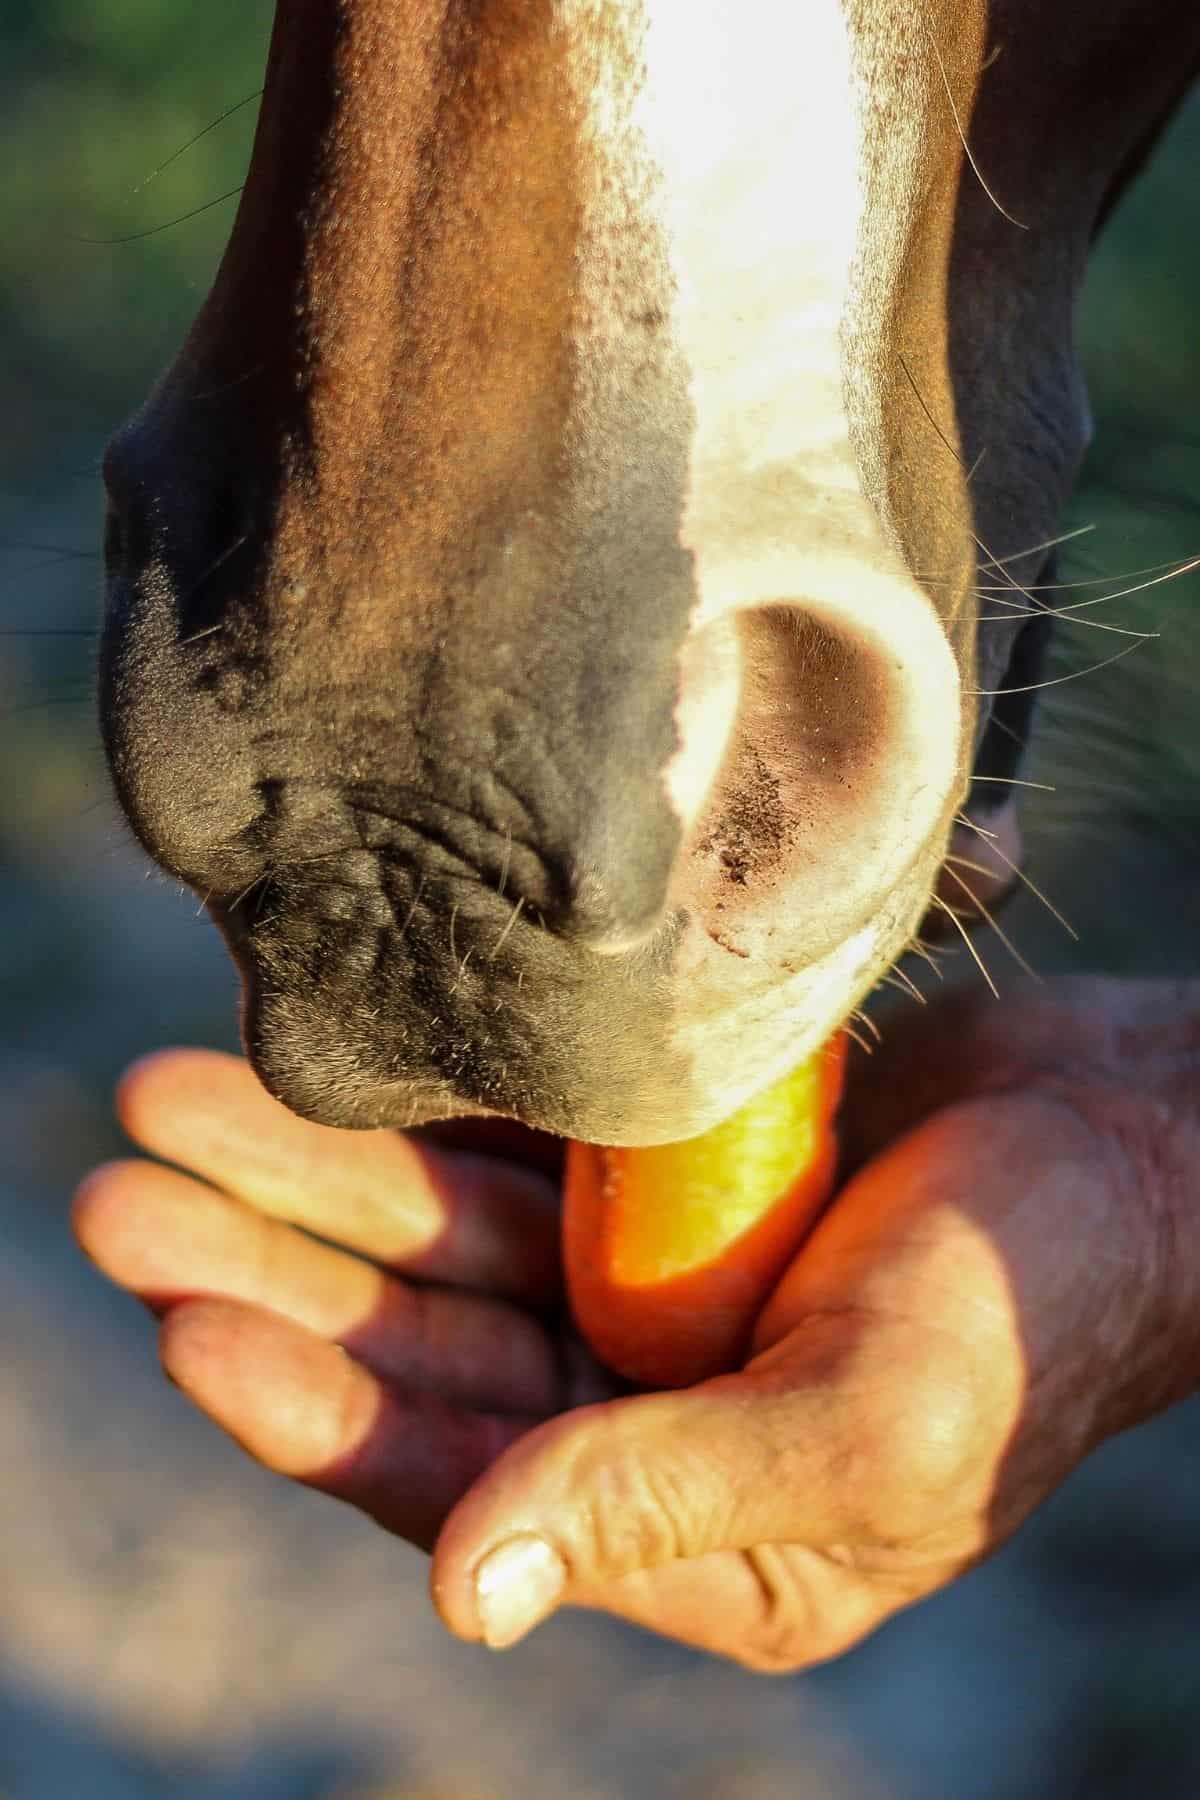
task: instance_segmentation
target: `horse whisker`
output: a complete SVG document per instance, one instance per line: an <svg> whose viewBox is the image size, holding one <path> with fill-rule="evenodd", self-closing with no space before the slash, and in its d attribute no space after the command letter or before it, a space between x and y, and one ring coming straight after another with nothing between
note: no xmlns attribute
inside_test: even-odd
<svg viewBox="0 0 1200 1800"><path fill-rule="evenodd" d="M950 918L979 969L993 997L999 999L999 991L982 958L954 909L934 894L932 904Z"/></svg>
<svg viewBox="0 0 1200 1800"><path fill-rule="evenodd" d="M1079 942L1079 935L1062 914L1020 866L1004 853L995 842L989 842L989 848L1017 877L1027 888L1047 909L1073 940ZM988 839L994 835L985 832L965 815L958 815L958 822Z"/></svg>
<svg viewBox="0 0 1200 1800"><path fill-rule="evenodd" d="M1008 563L1022 560L1026 557L1049 551L1077 538L1095 531L1096 527L1094 522L1079 527L1011 553L1004 557L995 557L988 551L986 562L981 564L980 568L1003 569Z"/></svg>
<svg viewBox="0 0 1200 1800"><path fill-rule="evenodd" d="M968 690L976 697L996 697L1028 692L1035 692L1065 684L1095 673L1121 660L1140 648L1140 641L1126 646L1111 656L1089 665L1085 668L1071 671L1061 676L1048 678L1040 682L991 690L974 689Z"/></svg>
<svg viewBox="0 0 1200 1800"><path fill-rule="evenodd" d="M1017 948L992 913L957 870L947 864L945 872L967 895L977 912L995 932L1022 970L1037 982L1041 979Z"/></svg>
<svg viewBox="0 0 1200 1800"><path fill-rule="evenodd" d="M508 920L503 930L490 951L488 958L489 962L494 960L500 949L517 922L525 903L524 896L520 896L516 902Z"/></svg>

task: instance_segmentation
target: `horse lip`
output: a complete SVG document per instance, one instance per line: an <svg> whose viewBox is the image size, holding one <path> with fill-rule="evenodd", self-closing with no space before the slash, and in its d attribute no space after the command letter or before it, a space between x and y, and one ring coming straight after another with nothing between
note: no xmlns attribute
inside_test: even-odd
<svg viewBox="0 0 1200 1800"><path fill-rule="evenodd" d="M207 896L205 908L223 938L241 982L241 1043L252 1069L266 1090L296 1115L328 1127L344 1129L410 1129L425 1123L463 1117L518 1117L514 1112L481 1102L443 1072L422 1048L410 1042L412 1073L396 1074L396 1053L410 1035L400 1020L389 1028L387 1013L363 993L378 952L378 939L343 920L323 920L299 907L258 919L252 899ZM294 961L287 955L287 921L315 928L304 949L315 954L317 970ZM403 935L398 925L386 933L398 950ZM328 958L333 957L328 977L323 973Z"/></svg>
<svg viewBox="0 0 1200 1800"><path fill-rule="evenodd" d="M495 1117L497 1111L468 1097L435 1072L400 1077L388 1073L385 1051L353 1028L336 1006L321 1007L307 1015L286 988L264 972L253 957L238 958L242 987L241 1028L245 1057L264 1088L291 1112L311 1122L333 1129L411 1129L422 1124L462 1117Z"/></svg>
<svg viewBox="0 0 1200 1800"><path fill-rule="evenodd" d="M239 895L228 900L212 895L205 897L203 909L220 934L240 976L246 981L251 965L251 924L245 909L245 903Z"/></svg>

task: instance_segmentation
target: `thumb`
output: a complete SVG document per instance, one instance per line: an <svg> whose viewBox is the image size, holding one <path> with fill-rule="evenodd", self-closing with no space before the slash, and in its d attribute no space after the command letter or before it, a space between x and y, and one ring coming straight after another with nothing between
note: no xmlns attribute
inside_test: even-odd
<svg viewBox="0 0 1200 1800"><path fill-rule="evenodd" d="M462 1638L498 1648L514 1643L563 1604L596 1602L619 1579L706 1554L772 1542L830 1543L844 1535L849 1525L838 1494L853 1453L842 1410L810 1364L802 1392L766 1356L754 1370L713 1380L687 1392L638 1396L558 1415L513 1444L474 1485L446 1520L435 1549L431 1577L434 1602L448 1627Z"/></svg>

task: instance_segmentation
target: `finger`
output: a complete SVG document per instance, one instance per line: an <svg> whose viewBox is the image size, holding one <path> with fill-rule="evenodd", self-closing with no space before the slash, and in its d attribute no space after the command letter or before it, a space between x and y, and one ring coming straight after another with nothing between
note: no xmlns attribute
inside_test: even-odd
<svg viewBox="0 0 1200 1800"><path fill-rule="evenodd" d="M530 1422L455 1409L433 1395L401 1396L337 1348L292 1322L234 1302L205 1299L179 1304L164 1319L160 1341L164 1369L195 1403L262 1465L355 1506L399 1537L427 1549L456 1500L502 1450L516 1441Z"/></svg>
<svg viewBox="0 0 1200 1800"><path fill-rule="evenodd" d="M342 1132L299 1119L267 1094L243 1060L214 1052L167 1050L142 1060L129 1070L118 1088L117 1109L126 1131L141 1147L198 1173L258 1211L292 1222L413 1275L504 1294L538 1304L553 1300L559 1288L557 1188L535 1171L474 1154L445 1151L389 1131Z"/></svg>
<svg viewBox="0 0 1200 1800"><path fill-rule="evenodd" d="M502 1457L453 1511L437 1543L433 1573L435 1603L450 1629L465 1639L501 1646L515 1641L562 1603L594 1604L618 1583L722 1552L744 1551L771 1540L819 1546L843 1541L859 1527L846 1497L861 1450L848 1429L855 1412L839 1395L837 1357L810 1354L813 1380L807 1388L774 1370L722 1378L685 1393L642 1396L559 1416L531 1432Z"/></svg>
<svg viewBox="0 0 1200 1800"><path fill-rule="evenodd" d="M278 1220L256 1213L183 1174L149 1162L124 1162L96 1169L79 1187L73 1210L74 1229L83 1249L110 1278L160 1311L188 1296L216 1295L266 1308L347 1349L384 1380L439 1392L456 1404L524 1413L550 1411L557 1401L558 1377L555 1355L544 1331L532 1318L505 1302L432 1287L419 1289L384 1275L378 1268L306 1236Z"/></svg>
<svg viewBox="0 0 1200 1800"><path fill-rule="evenodd" d="M795 1673L842 1655L898 1611L949 1579L949 1571L930 1571L917 1587L864 1575L820 1552L794 1545L764 1545L744 1552L722 1551L625 1577L592 1594L582 1591L573 1596L573 1603L611 1614L702 1651L727 1658L759 1673Z"/></svg>

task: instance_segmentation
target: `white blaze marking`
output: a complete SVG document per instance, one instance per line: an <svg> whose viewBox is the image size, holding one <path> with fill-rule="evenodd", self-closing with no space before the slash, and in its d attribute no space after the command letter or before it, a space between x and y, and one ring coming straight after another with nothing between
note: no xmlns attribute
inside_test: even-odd
<svg viewBox="0 0 1200 1800"><path fill-rule="evenodd" d="M851 441L844 392L843 339L862 227L866 159L849 35L841 0L647 0L623 8L607 0L567 0L562 19L577 48L575 63L596 165L583 266L589 378L602 384L618 365L612 282L632 215L654 229L669 263L672 336L686 365L694 417L682 542L694 555L698 596L693 631L738 610L774 602L796 602L884 654L897 676L898 751L909 768L920 767L932 822L956 774L957 669L930 602L907 572L866 495ZM739 689L733 632L709 639L717 664L680 712L682 748L668 773L668 789L685 824L696 817L723 755ZM910 814L908 837L921 827Z"/></svg>
<svg viewBox="0 0 1200 1800"><path fill-rule="evenodd" d="M685 540L702 561L702 614L715 607L722 564L740 561L748 539L771 534L773 506L766 504L747 520L742 507L749 486L784 499L795 490L797 469L826 495L858 490L841 393L840 330L862 212L861 155L845 24L837 0L807 0L781 7L778 0L649 0L645 39L646 79L634 102L633 119L661 176L657 198L677 286L675 329L691 371L691 396L696 416ZM750 593L745 604L770 596Z"/></svg>
<svg viewBox="0 0 1200 1800"><path fill-rule="evenodd" d="M695 556L699 604L693 627L741 606L803 595L806 584L795 554L825 531L835 494L858 491L841 395L840 327L861 217L860 150L844 19L834 0L811 0L783 9L776 0L719 0L699 5L650 0L643 44L647 76L633 104L633 121L659 174L655 196L676 287L674 329L688 366L695 421L682 540ZM736 635L709 631L700 656L707 680L687 679L678 722L682 747L667 772L668 791L685 825L696 819L720 767L736 714L739 677ZM820 514L812 518L814 489L820 494Z"/></svg>
<svg viewBox="0 0 1200 1800"><path fill-rule="evenodd" d="M883 340L918 198L922 120L898 107L881 129L855 79L856 57L842 0L565 0L560 18L568 34L594 174L579 270L584 299L579 353L592 381L615 392L626 329L613 302L615 271L665 265L671 339L685 368L692 415L681 542L693 555L697 593L678 720L682 745L666 774L669 794L686 830L700 819L734 727L741 680L735 613L773 603L796 603L875 657L888 682L887 777L848 820L843 859L880 914L827 957L784 980L757 981L787 950L789 919L778 915L753 940L742 1010L755 1016L760 1069L743 1071L747 1090L797 1054L796 1018L823 1035L902 942L913 860L939 829L959 774L959 674L945 631L868 496L851 434L845 390L847 336L856 344L855 419L878 418L872 352ZM631 218L662 248L626 257ZM863 244L870 181L873 219L881 242ZM710 1024L698 1010L693 1032L699 1061Z"/></svg>

